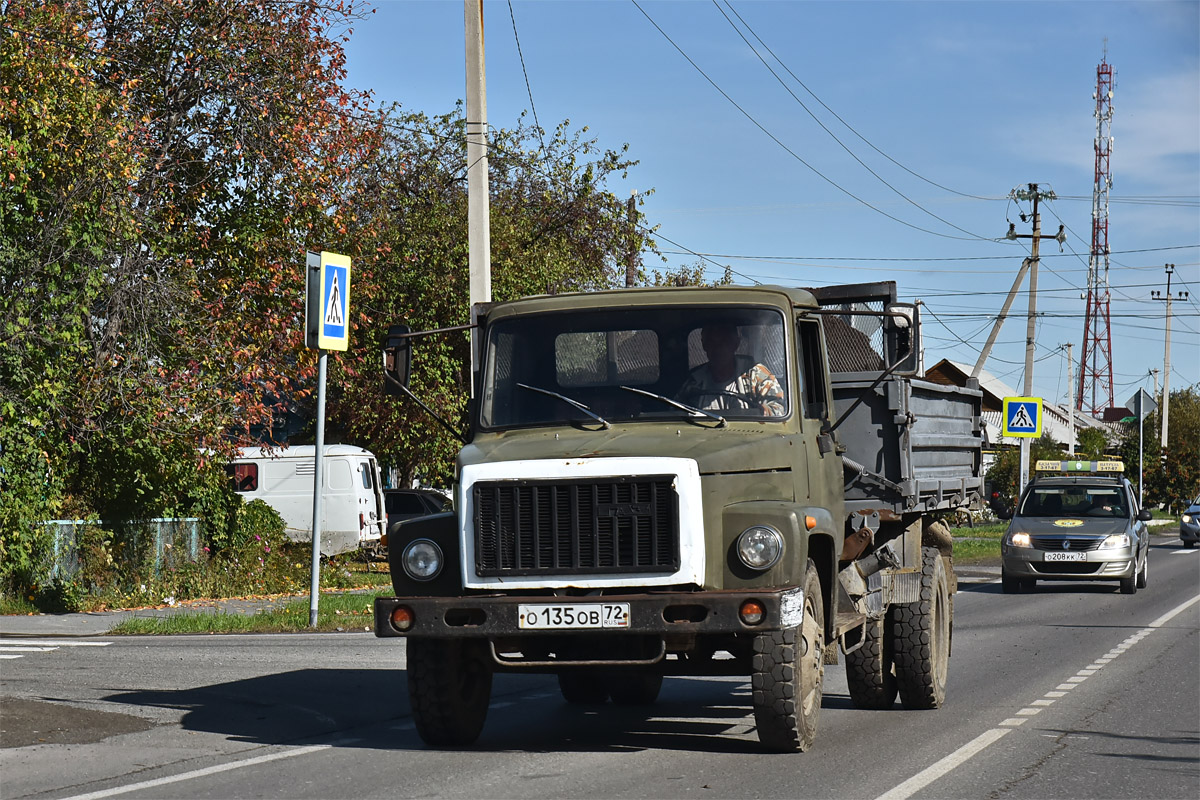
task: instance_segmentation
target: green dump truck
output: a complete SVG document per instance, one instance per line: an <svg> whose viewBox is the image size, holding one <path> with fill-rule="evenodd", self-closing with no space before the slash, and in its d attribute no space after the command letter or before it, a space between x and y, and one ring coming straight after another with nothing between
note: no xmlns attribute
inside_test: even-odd
<svg viewBox="0 0 1200 800"><path fill-rule="evenodd" d="M375 600L375 632L378 637L407 637L407 682L417 731L432 746L463 746L481 734L496 672L554 673L567 703L651 704L657 699L664 676L749 675L758 737L769 750L806 750L816 735L825 667L844 654L852 701L863 708L936 708L945 700L955 586L949 533L939 515L981 503L981 394L976 387L948 387L919 379L919 307L898 302L891 282L806 290L776 286L636 289L535 297L477 307L478 325L428 332L392 327L383 350L387 389L418 401L407 380L422 337L472 327L477 346L469 425L457 460L454 511L394 524L386 538L395 596Z"/></svg>

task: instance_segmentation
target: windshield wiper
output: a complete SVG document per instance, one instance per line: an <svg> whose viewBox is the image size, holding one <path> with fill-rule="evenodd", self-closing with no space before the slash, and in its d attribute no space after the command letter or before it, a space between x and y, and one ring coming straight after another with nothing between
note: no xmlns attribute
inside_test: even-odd
<svg viewBox="0 0 1200 800"><path fill-rule="evenodd" d="M688 412L692 417L702 416L718 421L718 427L723 427L727 425L726 419L722 416L677 401L671 398L652 392L628 386L621 385L619 388L627 391L656 399L676 408Z"/></svg>
<svg viewBox="0 0 1200 800"><path fill-rule="evenodd" d="M603 426L603 429L608 429L612 426L607 420L595 413L587 406L567 396L545 389L521 383L515 384L521 388L546 395L560 400L583 412Z"/></svg>

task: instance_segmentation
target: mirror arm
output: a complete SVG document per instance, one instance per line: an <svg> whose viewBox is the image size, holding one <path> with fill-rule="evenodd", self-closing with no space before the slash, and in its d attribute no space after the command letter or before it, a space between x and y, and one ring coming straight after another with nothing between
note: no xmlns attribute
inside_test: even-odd
<svg viewBox="0 0 1200 800"><path fill-rule="evenodd" d="M439 423L456 438L465 445L469 443L464 434L457 430L447 421L418 397L405 385L401 383L385 372L385 380L396 387L417 404Z"/></svg>

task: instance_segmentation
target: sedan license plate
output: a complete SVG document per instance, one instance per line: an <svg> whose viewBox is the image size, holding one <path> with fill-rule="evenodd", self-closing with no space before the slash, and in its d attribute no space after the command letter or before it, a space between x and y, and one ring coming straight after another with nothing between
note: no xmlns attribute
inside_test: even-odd
<svg viewBox="0 0 1200 800"><path fill-rule="evenodd" d="M588 603L584 604L519 604L519 627L523 629L562 629L566 630L600 628L628 628L630 620L629 603Z"/></svg>
<svg viewBox="0 0 1200 800"><path fill-rule="evenodd" d="M1044 554L1044 561L1050 562L1053 561L1057 562L1074 561L1081 562L1086 560L1086 553L1078 552L1049 552Z"/></svg>

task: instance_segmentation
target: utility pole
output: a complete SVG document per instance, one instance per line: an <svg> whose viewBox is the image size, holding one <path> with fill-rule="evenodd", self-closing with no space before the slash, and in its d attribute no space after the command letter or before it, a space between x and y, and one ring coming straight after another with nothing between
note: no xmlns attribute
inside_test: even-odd
<svg viewBox="0 0 1200 800"><path fill-rule="evenodd" d="M1009 195L1016 200L1032 201L1033 235L1016 234L1015 223L1010 223L1007 239L1031 238L1031 254L1028 260L1030 276L1030 282L1027 321L1026 352L1024 372L1024 396L1031 397L1033 390L1033 369L1036 328L1036 303L1040 239L1053 238L1062 245L1065 240L1064 225L1060 225L1057 234L1053 236L1042 236L1038 206L1041 199L1052 200L1057 198L1052 190L1041 191L1037 183L1029 183L1026 189L1014 189ZM1031 446L1029 438L1022 438L1020 455L1019 494L1023 493L1029 476ZM1026 221L1026 216L1021 214L1022 222Z"/></svg>
<svg viewBox="0 0 1200 800"><path fill-rule="evenodd" d="M637 241L637 190L633 190L627 204L627 216L629 227L629 246L627 254L625 284L626 288L633 288L636 284L638 260L638 249L635 245Z"/></svg>
<svg viewBox="0 0 1200 800"><path fill-rule="evenodd" d="M477 320L477 304L491 302L489 181L488 170L488 126L487 122L483 8L482 0L465 0L466 104L466 142L468 189L469 298L470 306L470 321L473 325ZM472 370L478 363L479 338L476 330L472 328Z"/></svg>
<svg viewBox="0 0 1200 800"><path fill-rule="evenodd" d="M1166 304L1164 358L1162 393L1161 438L1161 446L1164 454L1168 445L1169 395L1172 304L1173 299L1184 300L1188 298L1188 292L1179 292L1173 297L1171 293L1171 282L1175 266L1174 264L1166 264L1165 269L1167 276L1167 287L1165 292L1151 290L1152 297L1157 300L1164 300Z"/></svg>
<svg viewBox="0 0 1200 800"><path fill-rule="evenodd" d="M1069 454L1074 455L1076 449L1075 440L1074 398L1073 379L1073 343L1067 343L1059 347L1067 349L1067 359L1068 375L1067 379L1068 395L1068 400L1067 404L1069 428L1068 448Z"/></svg>

